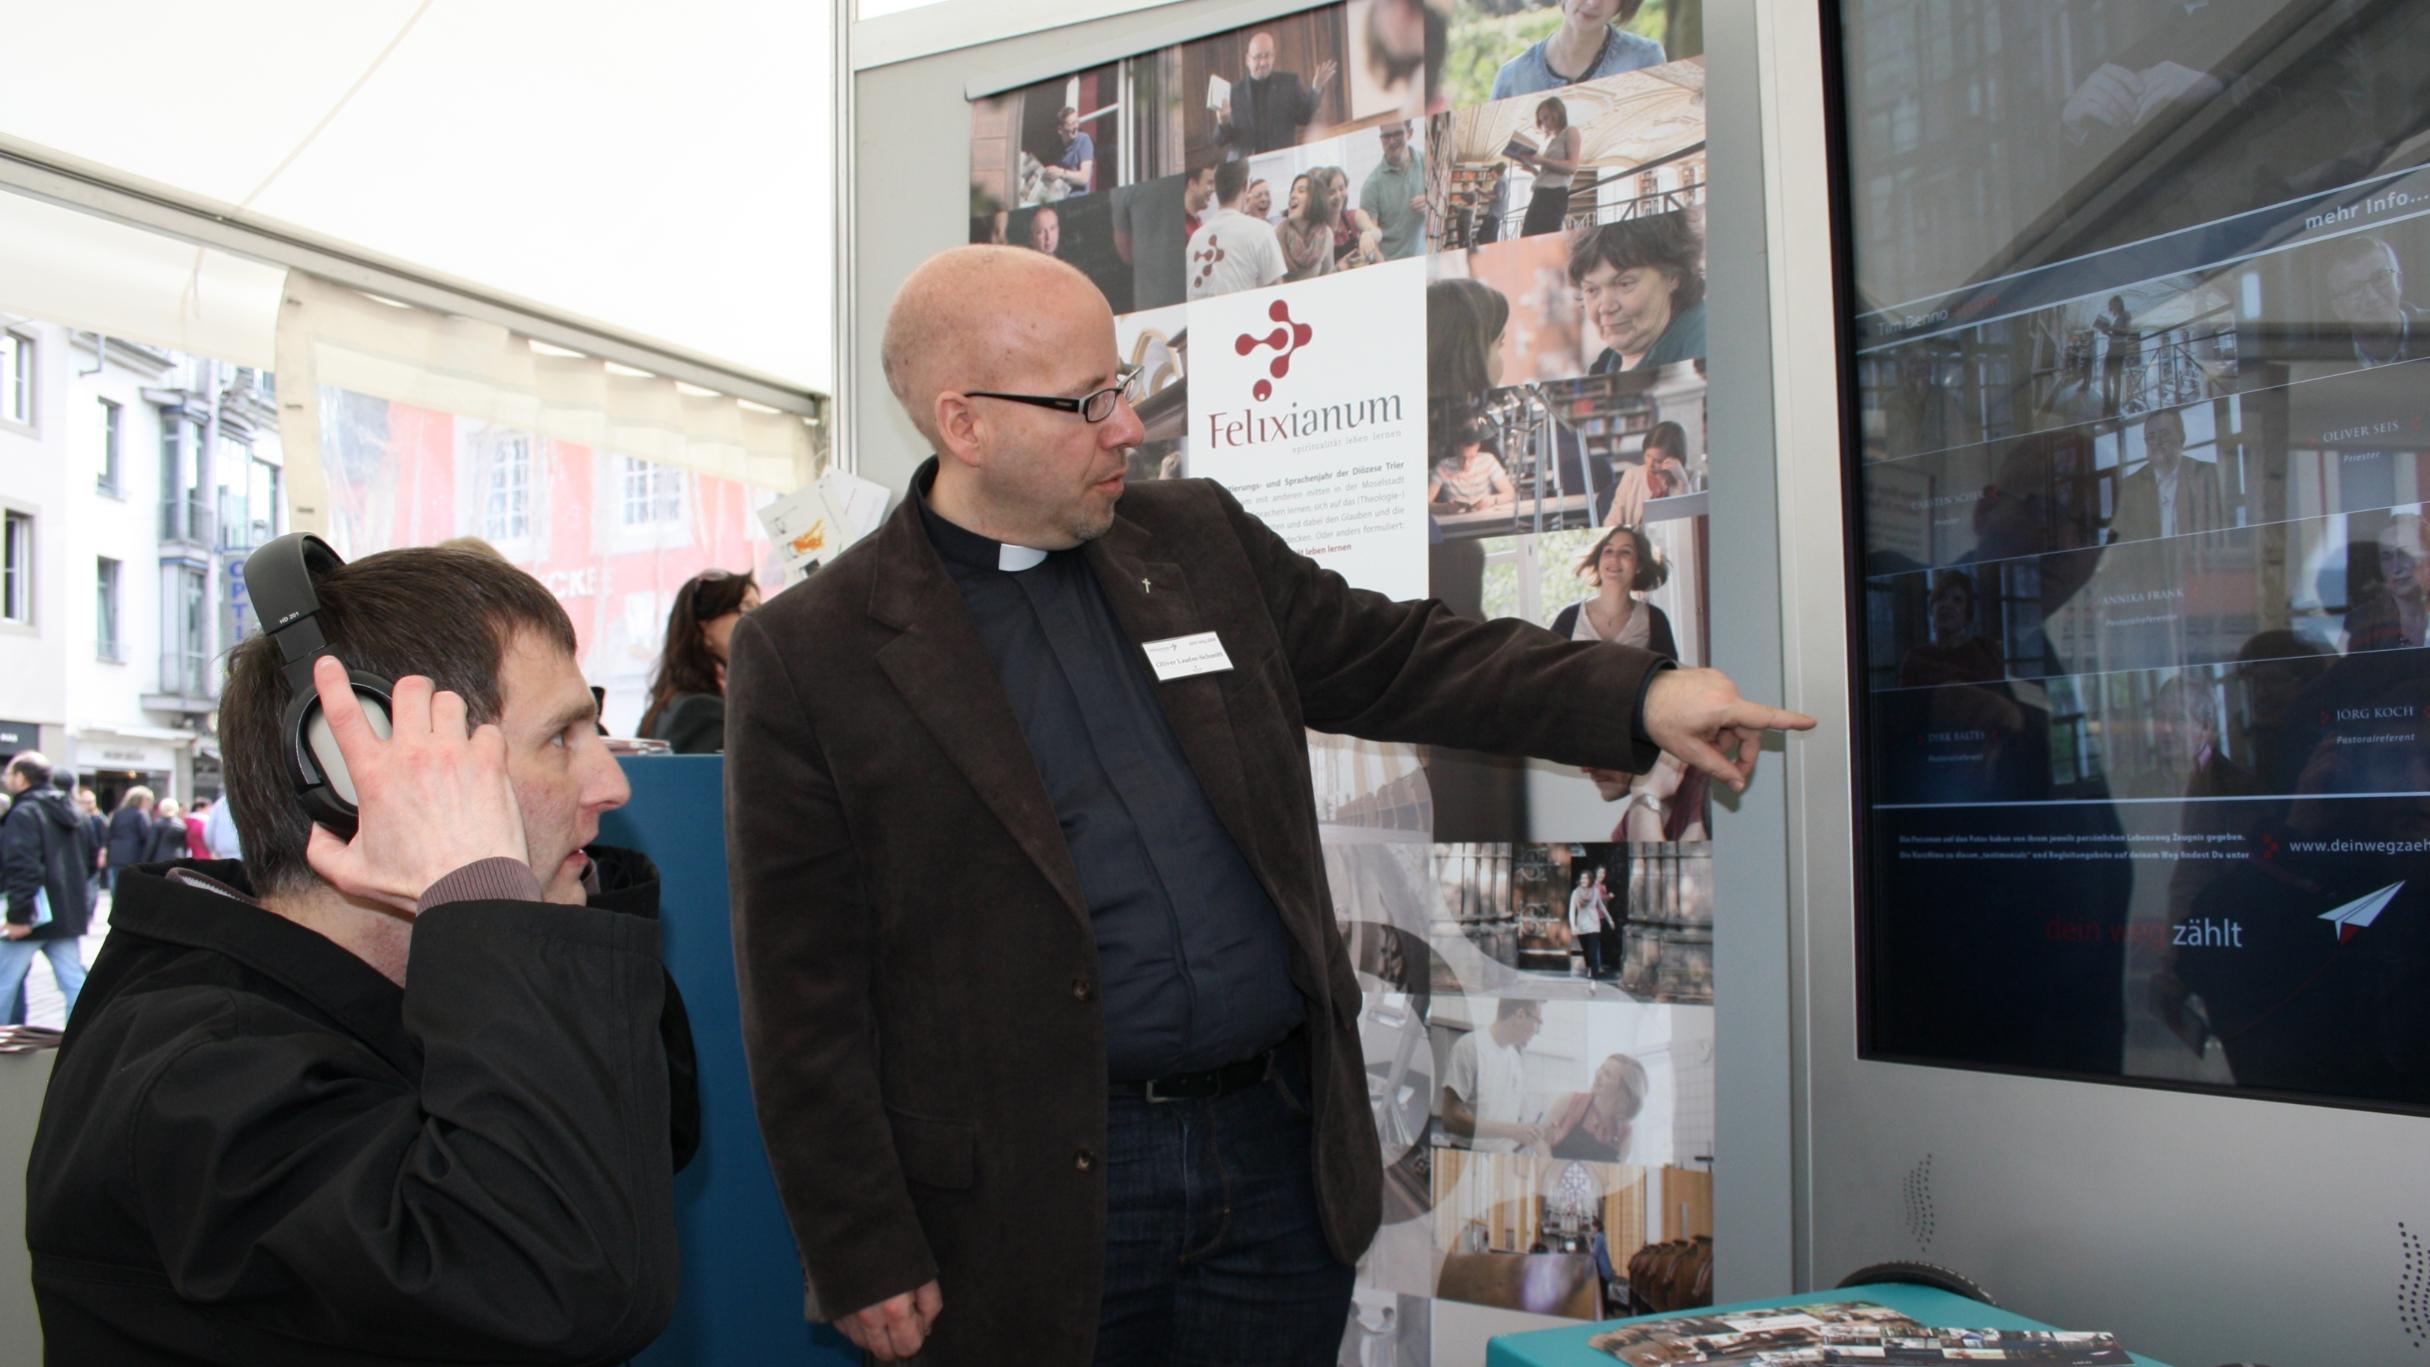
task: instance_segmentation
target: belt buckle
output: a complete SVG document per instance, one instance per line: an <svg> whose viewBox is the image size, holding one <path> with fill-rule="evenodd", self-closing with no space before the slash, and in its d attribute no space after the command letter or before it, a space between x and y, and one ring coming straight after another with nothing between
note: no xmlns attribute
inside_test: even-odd
<svg viewBox="0 0 2430 1367"><path fill-rule="evenodd" d="M1177 1098L1160 1094L1158 1086L1160 1079L1149 1079L1143 1085L1143 1097L1146 1102L1153 1104L1169 1102Z"/></svg>

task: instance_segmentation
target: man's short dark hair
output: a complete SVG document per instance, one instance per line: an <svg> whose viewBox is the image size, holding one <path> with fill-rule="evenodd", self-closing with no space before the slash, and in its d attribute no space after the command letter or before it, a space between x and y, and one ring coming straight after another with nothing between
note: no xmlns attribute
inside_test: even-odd
<svg viewBox="0 0 2430 1367"><path fill-rule="evenodd" d="M51 774L50 781L54 789L73 799L78 783L78 777L72 770L64 766L56 766Z"/></svg>
<svg viewBox="0 0 2430 1367"><path fill-rule="evenodd" d="M6 771L24 778L29 791L40 788L50 783L54 768L38 753L29 751L17 754L10 759Z"/></svg>
<svg viewBox="0 0 2430 1367"><path fill-rule="evenodd" d="M1672 307L1674 315L1699 305L1705 294L1702 240L1684 212L1669 212L1601 225L1582 232L1573 243L1567 276L1573 286L1582 284L1586 275L1604 264L1616 272L1649 268L1661 268L1673 278Z"/></svg>
<svg viewBox="0 0 2430 1367"><path fill-rule="evenodd" d="M473 726L497 720L504 704L500 677L505 651L526 630L572 655L578 644L566 611L535 577L496 558L462 550L422 547L384 552L342 565L313 581L321 608L317 620L334 654L349 667L395 680L418 674L463 697ZM302 892L316 881L304 857L311 823L293 794L283 719L291 695L277 646L268 635L255 635L232 650L219 713L227 801L232 803L248 878L256 895Z"/></svg>
<svg viewBox="0 0 2430 1367"><path fill-rule="evenodd" d="M1216 166L1215 192L1218 204L1229 205L1238 200L1245 190L1249 181L1249 165L1244 161L1227 161Z"/></svg>
<svg viewBox="0 0 2430 1367"><path fill-rule="evenodd" d="M1497 1000L1496 1021L1506 1020L1525 1011L1532 1010L1540 1021L1542 1014L1541 1004L1533 999L1505 997Z"/></svg>

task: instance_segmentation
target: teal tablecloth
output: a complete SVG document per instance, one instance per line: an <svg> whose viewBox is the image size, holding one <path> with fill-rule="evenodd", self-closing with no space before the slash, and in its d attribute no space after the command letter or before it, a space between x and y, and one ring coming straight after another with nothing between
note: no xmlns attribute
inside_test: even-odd
<svg viewBox="0 0 2430 1367"><path fill-rule="evenodd" d="M1927 1327L2049 1329L2056 1327L1934 1288L1902 1284L1879 1284L1718 1306L1609 1323L1498 1336L1489 1341L1486 1367L1616 1367L1618 1359L1587 1346L1589 1339L1619 1323L1640 1323L1670 1318L1835 1302L1866 1301L1897 1309ZM2139 1367L2167 1367L2151 1358L2133 1355ZM2067 1328L2099 1331L2111 1327L2103 1325L2072 1325Z"/></svg>

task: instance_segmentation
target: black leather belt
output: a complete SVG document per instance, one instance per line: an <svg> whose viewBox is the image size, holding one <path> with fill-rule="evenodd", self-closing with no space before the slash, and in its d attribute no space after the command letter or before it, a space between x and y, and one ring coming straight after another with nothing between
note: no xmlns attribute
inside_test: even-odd
<svg viewBox="0 0 2430 1367"><path fill-rule="evenodd" d="M1255 1056L1207 1070L1179 1073L1145 1081L1114 1082L1109 1085L1110 1094L1119 1097L1136 1097L1151 1102L1216 1098L1254 1086L1264 1081L1271 1075L1277 1051L1270 1049Z"/></svg>

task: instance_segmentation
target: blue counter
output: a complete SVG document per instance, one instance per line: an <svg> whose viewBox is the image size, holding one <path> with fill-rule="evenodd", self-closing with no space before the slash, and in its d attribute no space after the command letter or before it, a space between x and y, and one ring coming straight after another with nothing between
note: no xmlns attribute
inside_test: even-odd
<svg viewBox="0 0 2430 1367"><path fill-rule="evenodd" d="M601 842L638 850L655 861L662 879L661 913L666 964L685 1000L696 1042L702 1112L701 1148L675 1184L682 1260L682 1291L673 1319L658 1341L634 1360L637 1367L757 1367L761 1364L859 1364L860 1354L830 1329L804 1322L802 1272L757 1129L743 1052L731 933L722 805L722 758L717 756L629 757L622 764L633 788L630 803L602 820Z"/></svg>

